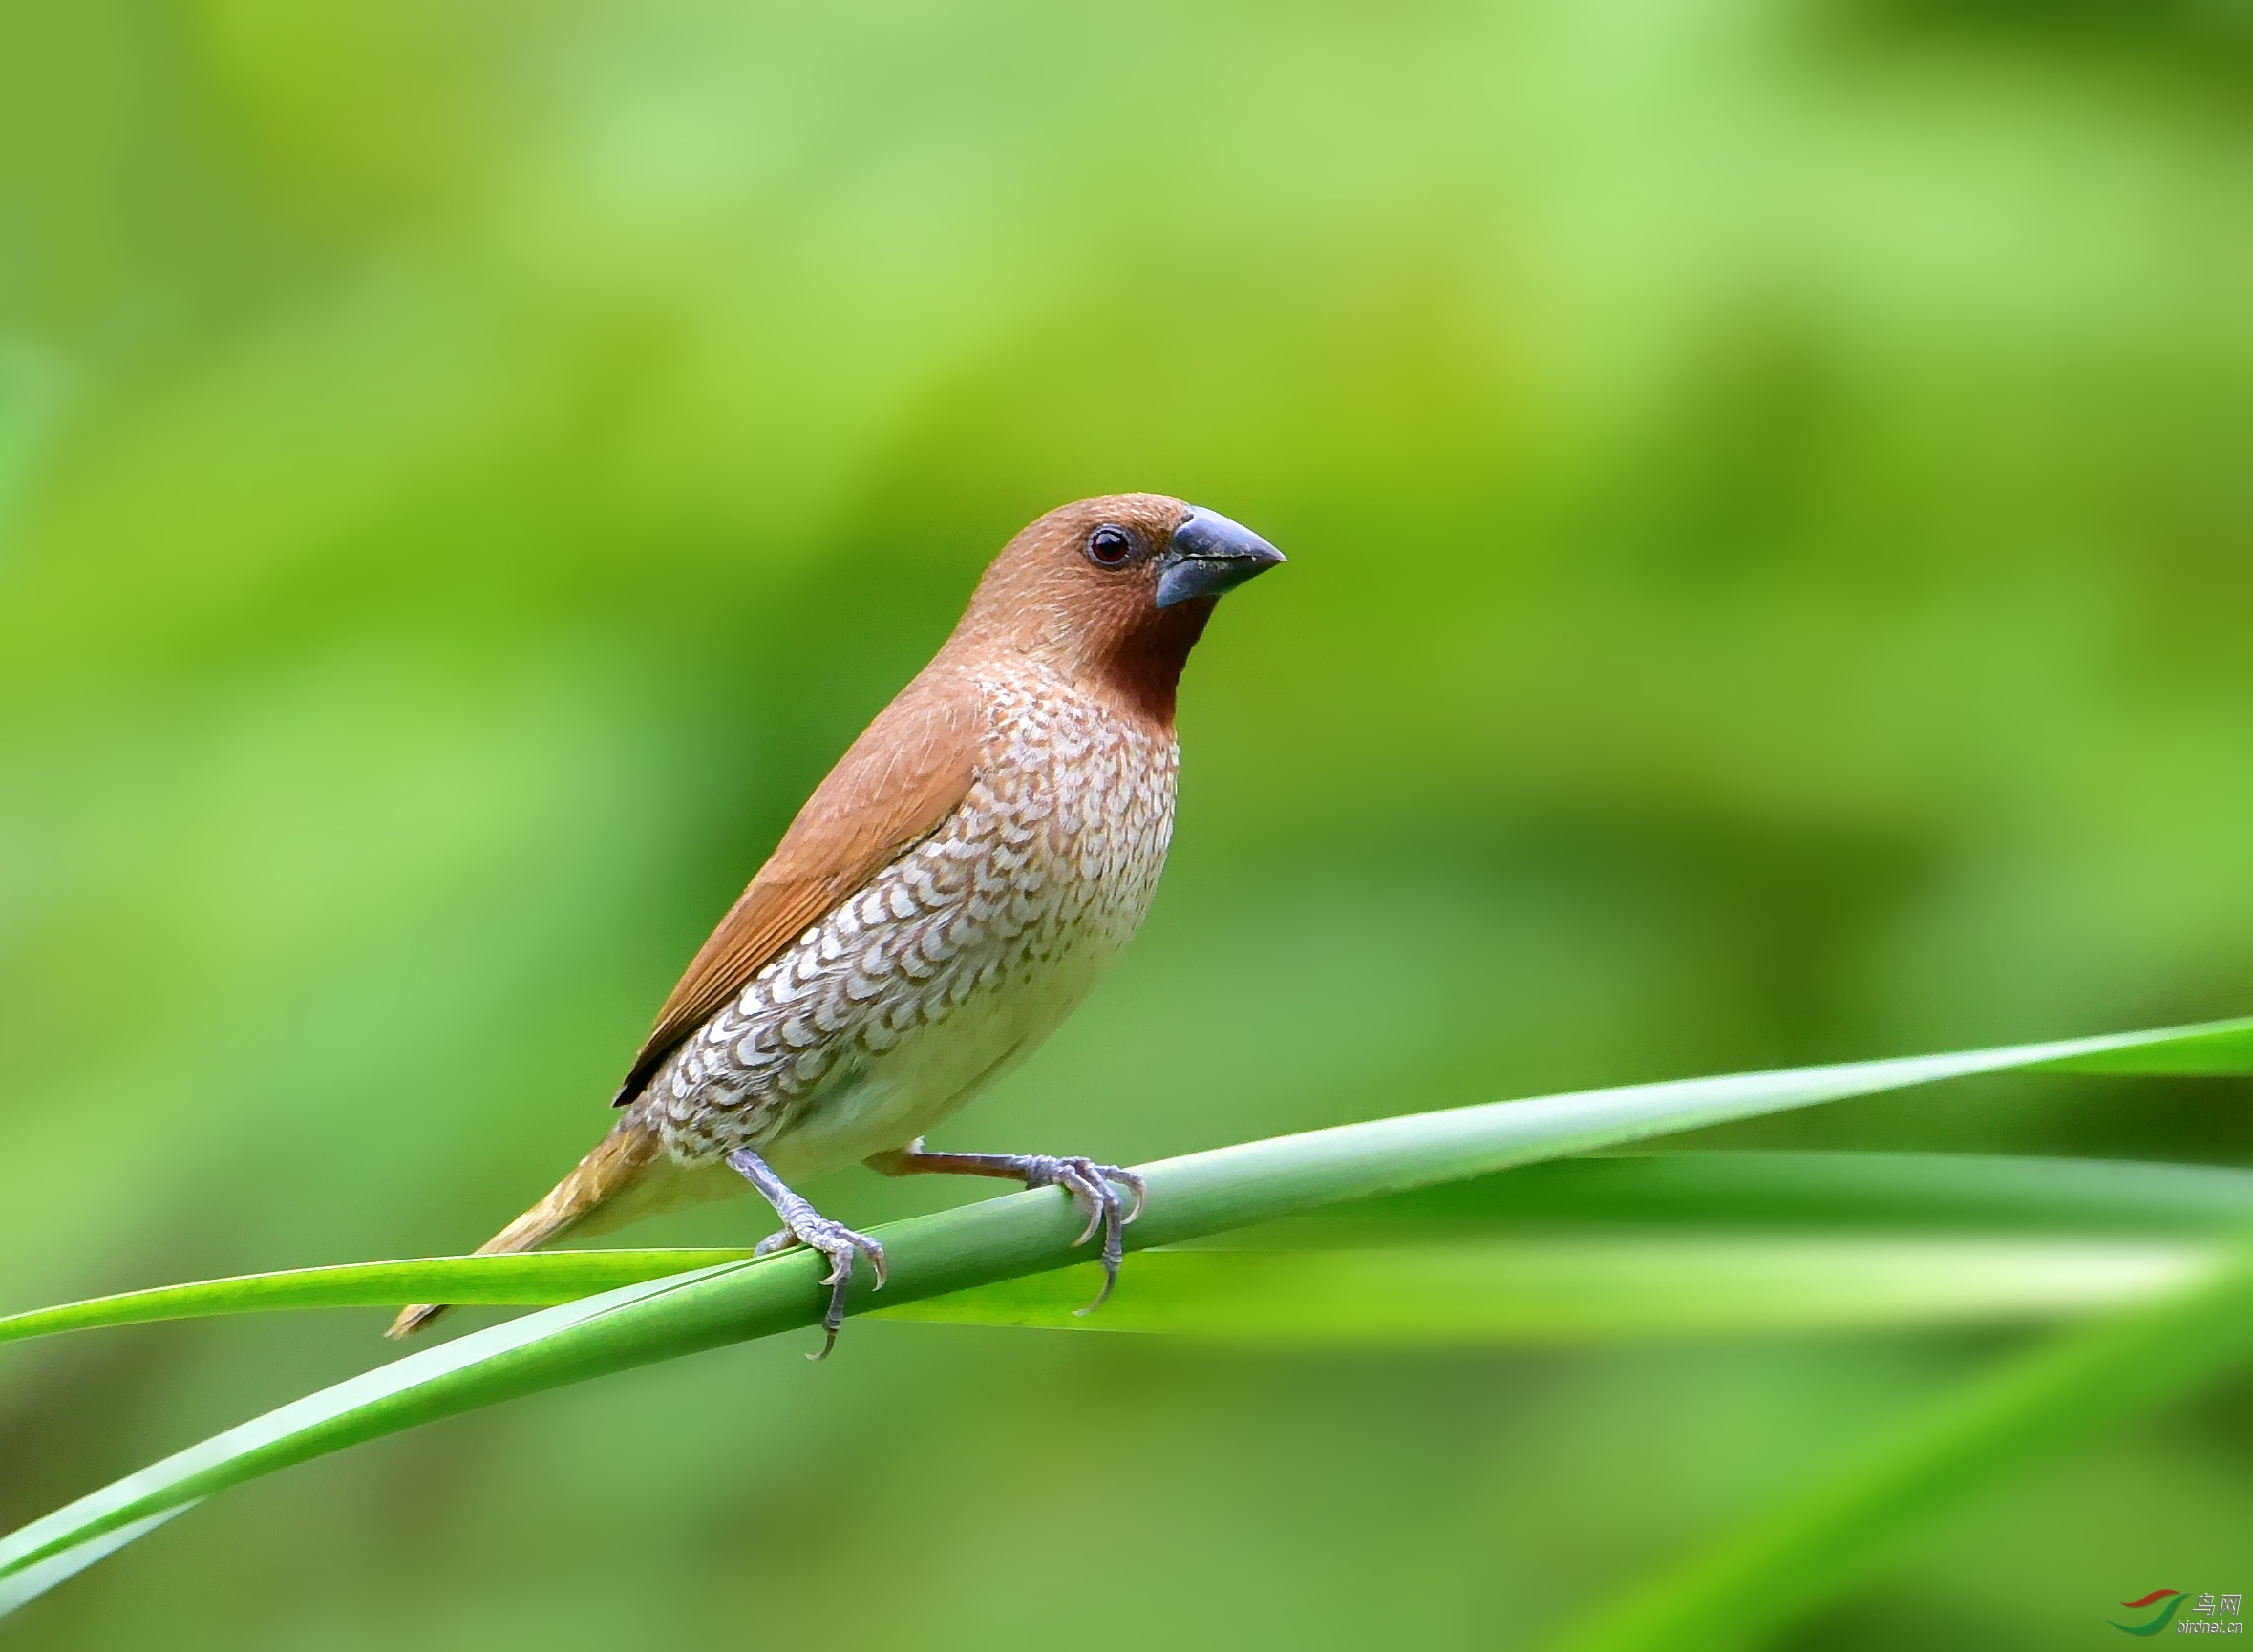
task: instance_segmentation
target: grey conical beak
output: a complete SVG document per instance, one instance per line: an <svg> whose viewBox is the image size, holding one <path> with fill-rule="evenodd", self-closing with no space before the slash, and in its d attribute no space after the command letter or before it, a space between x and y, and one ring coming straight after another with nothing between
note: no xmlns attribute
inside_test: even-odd
<svg viewBox="0 0 2253 1652"><path fill-rule="evenodd" d="M1265 540L1235 521L1202 507L1193 507L1191 517L1174 531L1169 548L1159 556L1156 605L1162 609L1196 597L1215 597L1285 561L1284 556Z"/></svg>

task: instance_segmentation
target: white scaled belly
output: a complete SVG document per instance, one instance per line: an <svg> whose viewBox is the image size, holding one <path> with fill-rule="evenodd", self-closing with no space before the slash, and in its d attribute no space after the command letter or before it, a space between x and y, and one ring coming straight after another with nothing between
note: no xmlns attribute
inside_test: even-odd
<svg viewBox="0 0 2253 1652"><path fill-rule="evenodd" d="M1077 1007L1109 960L1109 952L1086 946L1010 985L1006 976L949 1009L943 1020L912 1028L891 1049L842 1069L815 1104L803 1108L759 1150L784 1179L815 1175L904 1144L933 1128L1023 1059Z"/></svg>

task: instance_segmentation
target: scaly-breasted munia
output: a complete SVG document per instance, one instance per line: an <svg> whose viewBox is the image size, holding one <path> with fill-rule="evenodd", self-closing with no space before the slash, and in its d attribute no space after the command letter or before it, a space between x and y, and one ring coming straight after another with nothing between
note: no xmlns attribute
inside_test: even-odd
<svg viewBox="0 0 2253 1652"><path fill-rule="evenodd" d="M529 1250L573 1230L591 1231L751 1183L786 1223L758 1252L805 1243L832 1260L824 1355L840 1326L856 1252L866 1255L882 1286L885 1261L879 1242L817 1214L788 1184L861 1160L883 1174L966 1173L1063 1187L1089 1214L1083 1244L1100 1228L1107 1297L1144 1190L1133 1173L1082 1158L925 1152L921 1136L1026 1056L1073 1011L1142 922L1167 856L1177 792L1177 680L1220 594L1284 560L1266 541L1227 519L1159 495L1088 499L1049 513L1017 535L988 567L957 627L933 660L865 730L812 796L668 998L614 1099L625 1116L554 1190L480 1248L480 1255ZM390 1334L409 1335L441 1309L416 1305L402 1312Z"/></svg>

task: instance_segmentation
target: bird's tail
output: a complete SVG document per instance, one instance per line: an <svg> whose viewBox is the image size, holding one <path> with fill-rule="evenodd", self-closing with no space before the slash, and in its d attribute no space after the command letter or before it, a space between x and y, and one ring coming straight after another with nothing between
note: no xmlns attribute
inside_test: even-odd
<svg viewBox="0 0 2253 1652"><path fill-rule="evenodd" d="M666 1166L658 1133L630 1117L622 1121L542 1199L477 1249L478 1255L510 1254L530 1251L582 1225L598 1210L644 1181L653 1165ZM417 1304L404 1308L386 1334L395 1340L411 1335L444 1311L445 1304Z"/></svg>

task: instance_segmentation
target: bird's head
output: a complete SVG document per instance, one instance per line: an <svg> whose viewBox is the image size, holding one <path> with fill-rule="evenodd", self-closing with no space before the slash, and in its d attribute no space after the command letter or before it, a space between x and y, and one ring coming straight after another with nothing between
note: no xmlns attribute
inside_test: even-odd
<svg viewBox="0 0 2253 1652"><path fill-rule="evenodd" d="M1165 496L1129 493L1085 499L1048 513L1016 535L990 564L970 603L956 638L975 646L1007 647L1038 656L1067 674L1113 688L1145 712L1170 722L1180 671L1221 594L1286 560L1266 540L1225 517Z"/></svg>

